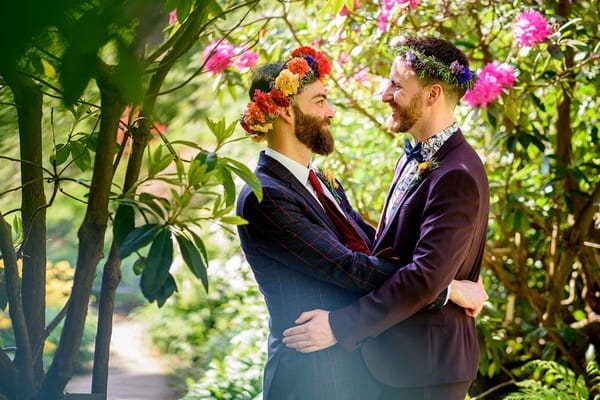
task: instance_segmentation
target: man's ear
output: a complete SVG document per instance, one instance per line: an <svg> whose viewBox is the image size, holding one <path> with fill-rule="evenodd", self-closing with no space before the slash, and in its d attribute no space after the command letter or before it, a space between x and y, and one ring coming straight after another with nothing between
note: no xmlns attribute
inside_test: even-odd
<svg viewBox="0 0 600 400"><path fill-rule="evenodd" d="M429 89L428 94L426 100L428 105L432 105L442 97L443 91L443 87L439 84L432 84L430 88Z"/></svg>
<svg viewBox="0 0 600 400"><path fill-rule="evenodd" d="M280 110L279 115L278 115L282 120L291 125L293 125L294 114L291 106L287 106L289 107L281 107Z"/></svg>

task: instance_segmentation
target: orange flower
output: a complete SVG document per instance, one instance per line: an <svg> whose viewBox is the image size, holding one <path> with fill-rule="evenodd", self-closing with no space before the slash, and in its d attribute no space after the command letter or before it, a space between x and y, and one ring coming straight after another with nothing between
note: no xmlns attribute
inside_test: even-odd
<svg viewBox="0 0 600 400"><path fill-rule="evenodd" d="M249 102L244 114L244 119L247 124L251 126L257 124L261 124L265 122L265 117L259 106L254 102Z"/></svg>
<svg viewBox="0 0 600 400"><path fill-rule="evenodd" d="M297 74L300 80L304 78L311 69L307 62L304 58L295 57L287 63L287 68L293 73Z"/></svg>

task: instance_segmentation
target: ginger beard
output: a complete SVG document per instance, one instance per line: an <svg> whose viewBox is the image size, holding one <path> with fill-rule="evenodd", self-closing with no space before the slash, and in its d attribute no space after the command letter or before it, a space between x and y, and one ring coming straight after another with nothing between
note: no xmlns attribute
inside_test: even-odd
<svg viewBox="0 0 600 400"><path fill-rule="evenodd" d="M407 106L401 106L395 102L390 104L394 113L388 117L388 127L390 131L395 133L404 132L408 132L418 121L423 115L423 108L422 93L416 93L411 99Z"/></svg>
<svg viewBox="0 0 600 400"><path fill-rule="evenodd" d="M305 145L314 153L321 155L327 155L332 153L334 149L334 139L329 128L330 124L329 118L315 116L303 113L297 105L292 105L295 117L295 134L299 141Z"/></svg>

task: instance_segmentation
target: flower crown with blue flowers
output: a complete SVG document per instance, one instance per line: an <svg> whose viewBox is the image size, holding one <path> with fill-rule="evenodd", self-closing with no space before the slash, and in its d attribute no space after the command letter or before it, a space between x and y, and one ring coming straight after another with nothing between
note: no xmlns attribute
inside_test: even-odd
<svg viewBox="0 0 600 400"><path fill-rule="evenodd" d="M440 80L448 84L462 87L468 89L472 89L475 81L475 76L467 66L462 65L456 60L449 65L447 65L435 57L426 55L406 45L393 46L393 51L396 56L403 58L406 66L412 68L419 77L423 79L431 78Z"/></svg>

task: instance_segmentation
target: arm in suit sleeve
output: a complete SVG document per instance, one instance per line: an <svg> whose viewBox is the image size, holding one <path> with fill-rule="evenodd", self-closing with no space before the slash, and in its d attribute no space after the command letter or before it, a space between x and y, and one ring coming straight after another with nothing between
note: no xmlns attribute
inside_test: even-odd
<svg viewBox="0 0 600 400"><path fill-rule="evenodd" d="M369 224L364 219L351 205L340 182L337 181L338 185L337 192L342 198L341 205L344 210L344 212L358 224L367 236L370 242L371 247L375 239L376 229ZM448 302L449 296L449 286L444 288L434 300L426 306L427 309L432 310L438 310L444 307L444 305ZM385 256L376 254L375 256L385 258Z"/></svg>
<svg viewBox="0 0 600 400"><path fill-rule="evenodd" d="M439 177L437 182L433 183L421 224L421 233L414 252L412 262L399 270L379 288L362 297L351 305L330 313L329 320L333 333L342 347L347 350L354 350L366 338L375 337L384 331L406 319L434 300L437 294L447 287L455 276L472 243L472 233L477 220L477 212L480 202L478 188L474 179L465 170L452 170Z"/></svg>
<svg viewBox="0 0 600 400"><path fill-rule="evenodd" d="M262 255L266 255L274 261L320 280L331 283L355 292L366 293L382 284L397 269L398 265L347 249L330 230L309 219L303 207L287 194L273 188L263 187L263 200L259 203L252 192L246 197L239 214L248 221L248 225L240 226L240 231L252 238L252 244L244 249L247 254L260 251Z"/></svg>

